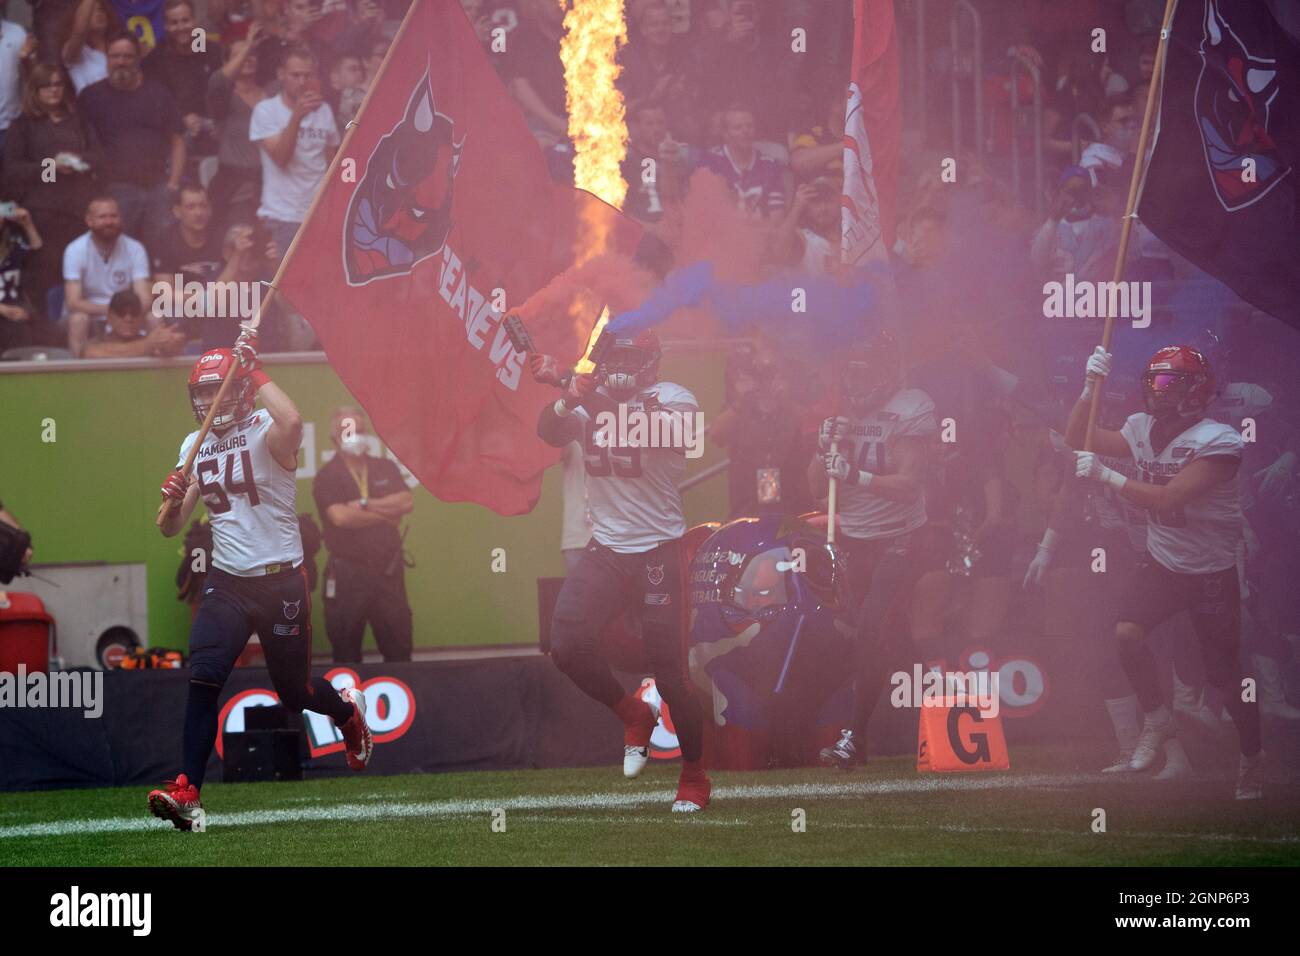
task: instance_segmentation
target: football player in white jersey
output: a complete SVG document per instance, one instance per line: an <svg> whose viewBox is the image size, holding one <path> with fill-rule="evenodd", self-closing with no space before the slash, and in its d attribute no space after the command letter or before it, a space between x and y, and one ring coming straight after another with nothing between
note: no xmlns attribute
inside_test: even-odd
<svg viewBox="0 0 1300 956"><path fill-rule="evenodd" d="M331 717L343 733L348 766L359 771L368 763L372 747L362 694L352 687L340 694L324 678L311 676L311 608L295 505L297 460L303 421L292 400L261 371L255 331L246 330L235 347L209 350L198 359L189 378L190 405L198 422L202 424L229 370L236 376L196 457L192 474L186 478L181 469L199 431L191 432L181 445L177 466L162 484L162 496L174 503L160 530L168 538L182 531L201 496L207 509L213 533L213 549L202 600L190 631L190 686L184 719L181 770L176 779L149 793L149 811L188 832L201 810L200 791L217 732L219 694L253 630L259 635L271 679L282 704L292 712L308 709ZM264 407L255 411L257 398Z"/></svg>
<svg viewBox="0 0 1300 956"><path fill-rule="evenodd" d="M1168 346L1158 351L1148 363L1141 382L1146 411L1130 415L1119 431L1095 429L1093 452L1076 451L1076 476L1111 486L1124 498L1148 510L1147 545L1150 559L1140 562L1121 597L1116 628L1120 659L1144 710L1144 725L1129 767L1138 772L1151 768L1166 741L1175 735L1175 724L1161 696L1155 661L1144 639L1157 625L1182 610L1190 612L1205 663L1207 682L1219 689L1238 732L1241 753L1236 798L1259 799L1262 789L1259 710L1255 700L1244 701L1239 656L1241 613L1237 560L1244 527L1237 474L1245 445L1235 430L1206 416L1216 391L1211 367L1202 353L1188 346ZM1110 371L1111 357L1100 345L1086 363L1087 383L1070 416L1065 440L1076 450L1084 443L1092 391ZM1129 478L1102 463L1101 456L1132 458L1140 477Z"/></svg>
<svg viewBox="0 0 1300 956"><path fill-rule="evenodd" d="M927 518L923 490L926 449L937 432L932 399L922 390L903 386L900 349L892 333L882 332L867 344L851 351L842 365L839 386L843 414L824 420L819 433L819 450L808 467L808 478L814 497L826 498L830 476L838 480L837 542L847 551L851 594L856 609L857 659L850 726L842 730L839 742L821 751L822 762L847 769L866 760L865 727L892 671L909 662L914 650L908 618L911 593L922 574L939 564L938 553L924 533Z"/></svg>
<svg viewBox="0 0 1300 956"><path fill-rule="evenodd" d="M657 422L666 431L693 426L699 403L685 387L658 379L660 348L656 334L648 330L635 335L617 335L592 374L574 374L564 379L564 396L541 411L537 432L546 443L561 448L577 440L583 447L592 538L558 595L551 626L552 659L580 689L615 712L624 723L624 773L635 778L648 762L650 737L658 721L657 709L624 691L599 652L598 640L611 621L628 611L640 612L642 642L660 694L670 709L682 750L682 768L673 812L694 812L707 807L712 789L703 764L703 715L687 675L682 649L688 609L680 541L686 530L678 484L685 470L685 447L653 447L640 441L631 427L622 435L601 425L612 415ZM534 353L529 363L539 381L557 382L554 359Z"/></svg>

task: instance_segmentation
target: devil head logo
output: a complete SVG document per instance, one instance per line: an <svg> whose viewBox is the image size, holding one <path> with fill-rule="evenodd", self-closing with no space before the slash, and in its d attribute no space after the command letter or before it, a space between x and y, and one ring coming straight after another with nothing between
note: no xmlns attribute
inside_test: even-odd
<svg viewBox="0 0 1300 956"><path fill-rule="evenodd" d="M391 276L408 274L417 263L440 253L451 229L453 188L465 139L455 140L452 119L437 111L427 71L412 93L403 119L377 143L353 194L345 220L344 259L347 280L353 287Z"/></svg>
<svg viewBox="0 0 1300 956"><path fill-rule="evenodd" d="M1196 89L1195 108L1210 175L1222 207L1229 212L1250 206L1265 197L1290 171L1269 131L1271 106L1281 90L1276 60L1253 55L1220 10L1218 0L1205 0L1203 41L1200 50L1203 65ZM1243 175L1250 165L1246 160L1253 161L1254 177Z"/></svg>

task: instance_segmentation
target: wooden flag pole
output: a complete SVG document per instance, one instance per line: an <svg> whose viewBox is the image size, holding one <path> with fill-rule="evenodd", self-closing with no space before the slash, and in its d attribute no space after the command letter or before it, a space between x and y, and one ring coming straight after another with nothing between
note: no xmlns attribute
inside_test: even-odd
<svg viewBox="0 0 1300 956"><path fill-rule="evenodd" d="M314 194L305 216L282 258L265 297L259 299L257 310L248 327L255 330L259 327L262 316L275 298L279 283L296 250L298 243L312 220L326 188L332 181L346 153L346 149L386 71L404 33L417 11L428 0L413 0L401 22L369 87L354 120L349 123L334 155ZM200 447L210 430L213 419L235 376L233 367L224 380L182 467L182 473L188 479ZM156 524L161 527L175 505L174 499L164 498L157 515Z"/></svg>
<svg viewBox="0 0 1300 956"><path fill-rule="evenodd" d="M1113 275L1113 284L1122 281L1139 189L1145 168L1147 149L1160 86L1163 80L1164 67L1172 20L1177 0L1166 0L1161 32L1134 165ZM1091 397L1083 450L1092 452L1095 431L1103 388L1097 383ZM1115 319L1114 314L1106 314L1101 346L1109 353L1112 339Z"/></svg>

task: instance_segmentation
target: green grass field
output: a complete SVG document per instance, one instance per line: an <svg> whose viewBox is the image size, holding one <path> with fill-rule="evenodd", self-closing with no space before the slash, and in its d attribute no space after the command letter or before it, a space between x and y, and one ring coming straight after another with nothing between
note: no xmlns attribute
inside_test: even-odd
<svg viewBox="0 0 1300 956"><path fill-rule="evenodd" d="M669 813L677 766L653 766L637 781L624 781L618 768L335 778L301 783L210 785L203 791L209 830L185 835L146 814L146 787L0 794L0 864L73 866L280 865L337 865L341 860L374 865L811 865L1300 865L1300 783L1273 782L1262 803L1235 804L1227 768L1177 787L1132 777L1116 778L1084 770L1098 763L1022 748L1010 773L918 776L909 758L879 760L853 774L812 770L714 773L714 803L706 813L688 816ZM1106 833L1091 830L1095 807L1106 811ZM504 810L505 832L493 832L493 810ZM792 813L805 811L806 832L794 832Z"/></svg>

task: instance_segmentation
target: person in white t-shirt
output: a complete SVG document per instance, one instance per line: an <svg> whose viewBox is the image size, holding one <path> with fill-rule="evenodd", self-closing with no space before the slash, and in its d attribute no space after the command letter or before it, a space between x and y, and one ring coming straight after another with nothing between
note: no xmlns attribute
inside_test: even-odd
<svg viewBox="0 0 1300 956"><path fill-rule="evenodd" d="M60 52L65 66L77 92L109 76L106 51L108 38L124 29L124 25L107 0L80 0L73 16L69 32Z"/></svg>
<svg viewBox="0 0 1300 956"><path fill-rule="evenodd" d="M123 234L118 203L113 197L101 196L90 200L86 216L88 231L67 244L63 256L64 307L69 349L75 357L82 357L92 321L107 316L109 302L116 292L131 289L144 304L152 301L149 261L145 247L135 239Z"/></svg>
<svg viewBox="0 0 1300 956"><path fill-rule="evenodd" d="M1147 635L1166 620L1183 611L1189 612L1204 659L1207 682L1219 690L1238 734L1241 754L1236 799L1257 799L1263 794L1259 707L1253 698L1246 701L1240 657L1241 597L1237 563L1244 527L1238 472L1244 451L1243 437L1230 426L1213 420L1206 413L1217 392L1210 364L1200 351L1187 345L1160 348L1148 363L1141 382L1146 411L1130 414L1119 431L1098 428L1093 431L1093 451L1076 451L1076 476L1110 486L1126 501L1147 510L1147 559L1139 562L1119 600L1116 629L1119 658L1144 711L1144 725L1129 765L1132 771L1148 771L1176 733L1173 717L1165 705ZM1088 382L1069 419L1065 441L1076 450L1084 444L1093 388L1110 373L1111 355L1099 345L1087 363ZM1102 456L1132 460L1137 475L1133 479L1103 464Z"/></svg>
<svg viewBox="0 0 1300 956"><path fill-rule="evenodd" d="M27 31L15 22L0 19L0 145L11 122L19 116L22 110L22 99L23 87L21 69L22 62L34 52L34 42L29 44ZM0 1L0 18L5 14L5 4Z"/></svg>
<svg viewBox="0 0 1300 956"><path fill-rule="evenodd" d="M261 101L254 109L250 120L249 139L258 146L261 159L262 191L258 215L266 224L283 257L306 214L314 194L340 142L332 108L323 100L315 55L306 47L294 47L286 53L277 73L281 89L280 94Z"/></svg>

